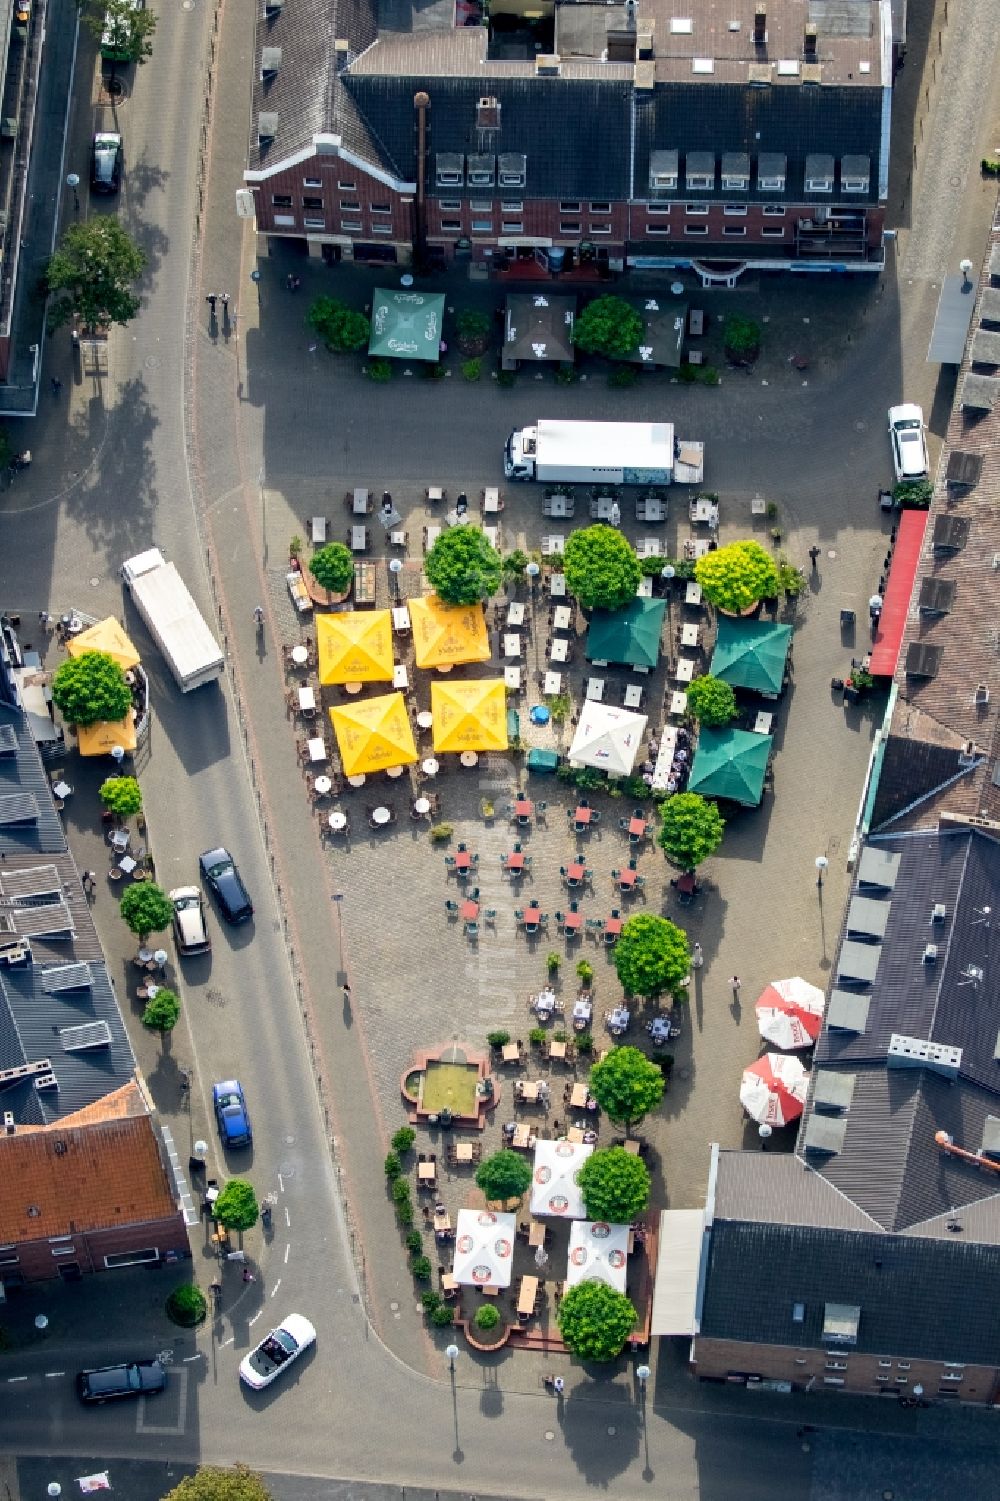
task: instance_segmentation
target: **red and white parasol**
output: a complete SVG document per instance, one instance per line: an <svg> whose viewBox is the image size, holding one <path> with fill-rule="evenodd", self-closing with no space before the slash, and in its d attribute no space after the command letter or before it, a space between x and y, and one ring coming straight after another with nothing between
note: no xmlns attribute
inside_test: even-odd
<svg viewBox="0 0 1000 1501"><path fill-rule="evenodd" d="M757 1022L760 1034L765 1040L782 1049L795 1049L813 1046L820 1032L825 1008L825 996L821 989L798 976L771 982L756 1003Z"/></svg>
<svg viewBox="0 0 1000 1501"><path fill-rule="evenodd" d="M797 1057L768 1052L753 1065L744 1070L740 1087L741 1104L754 1121L776 1127L787 1125L802 1114L807 1092L809 1073Z"/></svg>

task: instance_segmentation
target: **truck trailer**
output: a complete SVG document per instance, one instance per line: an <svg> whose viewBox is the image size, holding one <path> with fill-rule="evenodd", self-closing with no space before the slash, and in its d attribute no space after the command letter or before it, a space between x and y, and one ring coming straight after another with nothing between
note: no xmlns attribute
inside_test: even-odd
<svg viewBox="0 0 1000 1501"><path fill-rule="evenodd" d="M156 642L181 690L188 692L220 677L224 670L224 656L173 563L168 563L157 548L152 548L125 561L122 566L122 574L135 606Z"/></svg>
<svg viewBox="0 0 1000 1501"><path fill-rule="evenodd" d="M674 439L673 423L538 420L535 425L512 431L507 441L504 468L507 479L548 483L589 484L664 485L672 482L700 483L703 477L703 444Z"/></svg>

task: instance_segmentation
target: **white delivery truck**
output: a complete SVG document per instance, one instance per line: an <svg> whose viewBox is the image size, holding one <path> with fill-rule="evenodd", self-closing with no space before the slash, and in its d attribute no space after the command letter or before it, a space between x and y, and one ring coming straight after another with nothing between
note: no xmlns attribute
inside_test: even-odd
<svg viewBox="0 0 1000 1501"><path fill-rule="evenodd" d="M507 479L542 482L647 485L702 482L703 474L703 444L676 440L672 422L658 423L548 420L540 419L533 425L511 432L506 445L504 470Z"/></svg>
<svg viewBox="0 0 1000 1501"><path fill-rule="evenodd" d="M158 549L152 548L125 561L122 566L122 574L137 609L161 651L181 690L187 692L220 677L224 669L223 653L204 620L174 564L166 561Z"/></svg>

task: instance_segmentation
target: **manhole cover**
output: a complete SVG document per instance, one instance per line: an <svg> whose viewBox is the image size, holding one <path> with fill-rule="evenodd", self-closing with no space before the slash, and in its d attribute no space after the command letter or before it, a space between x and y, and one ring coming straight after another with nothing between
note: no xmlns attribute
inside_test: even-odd
<svg viewBox="0 0 1000 1501"><path fill-rule="evenodd" d="M159 367L161 363L160 357L153 355L146 357L144 364L146 369L155 369Z"/></svg>
<svg viewBox="0 0 1000 1501"><path fill-rule="evenodd" d="M950 176L949 181L950 185L957 188L962 186L963 181L962 176L958 174Z"/></svg>
<svg viewBox="0 0 1000 1501"><path fill-rule="evenodd" d="M101 581L98 576L91 576L89 581L92 587L98 587Z"/></svg>
<svg viewBox="0 0 1000 1501"><path fill-rule="evenodd" d="M391 1311L396 1312L398 1311L400 1306L397 1301L391 1301L389 1306Z"/></svg>
<svg viewBox="0 0 1000 1501"><path fill-rule="evenodd" d="M616 1426L612 1425L608 1425L607 1432L609 1436L615 1436L617 1431Z"/></svg>
<svg viewBox="0 0 1000 1501"><path fill-rule="evenodd" d="M867 426L866 422L862 420L857 420L854 425L856 430L860 432L865 431Z"/></svg>
<svg viewBox="0 0 1000 1501"><path fill-rule="evenodd" d="M829 549L827 552L827 557L832 560L836 559L837 555L836 549Z"/></svg>
<svg viewBox="0 0 1000 1501"><path fill-rule="evenodd" d="M547 1442L551 1442L555 1439L555 1434L553 1430L546 1430L544 1433L544 1437Z"/></svg>

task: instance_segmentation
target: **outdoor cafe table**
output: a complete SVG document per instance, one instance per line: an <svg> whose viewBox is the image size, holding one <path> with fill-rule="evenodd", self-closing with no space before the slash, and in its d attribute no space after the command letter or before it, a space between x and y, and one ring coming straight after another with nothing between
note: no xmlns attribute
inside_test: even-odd
<svg viewBox="0 0 1000 1501"><path fill-rule="evenodd" d="M667 781L670 776L677 741L676 732L670 727L663 730L652 779L652 790L666 790Z"/></svg>
<svg viewBox="0 0 1000 1501"><path fill-rule="evenodd" d="M669 1039L670 1023L665 1017L657 1017L649 1025L649 1034L652 1041L657 1044L665 1042Z"/></svg>
<svg viewBox="0 0 1000 1501"><path fill-rule="evenodd" d="M338 811L332 811L328 817L328 823L330 828L335 832L341 832L347 826L347 819L345 813Z"/></svg>
<svg viewBox="0 0 1000 1501"><path fill-rule="evenodd" d="M753 726L754 732L761 734L770 734L771 726L773 719L773 714L765 711L760 711L757 715Z"/></svg>
<svg viewBox="0 0 1000 1501"><path fill-rule="evenodd" d="M350 786L354 788L359 788L365 785L366 779L366 774L362 773L358 773L348 777L347 781Z"/></svg>
<svg viewBox="0 0 1000 1501"><path fill-rule="evenodd" d="M478 917L480 909L478 901L467 899L460 904L459 913L460 918L464 921L469 922L475 921Z"/></svg>
<svg viewBox="0 0 1000 1501"><path fill-rule="evenodd" d="M354 515L367 515L369 504L369 491L365 488L356 488L353 490L352 503L352 510Z"/></svg>
<svg viewBox="0 0 1000 1501"><path fill-rule="evenodd" d="M402 777L404 769L400 764L395 766L390 766L385 768L386 775L391 779Z"/></svg>
<svg viewBox="0 0 1000 1501"><path fill-rule="evenodd" d="M460 1142L455 1145L455 1161L459 1163L472 1163L474 1156L472 1143L464 1142Z"/></svg>
<svg viewBox="0 0 1000 1501"><path fill-rule="evenodd" d="M637 542L636 547L636 553L641 558L660 557L662 549L660 539L652 537L644 537Z"/></svg>
<svg viewBox="0 0 1000 1501"><path fill-rule="evenodd" d="M407 534L405 530L395 529L390 531L390 544L397 547L405 547L407 543Z"/></svg>
<svg viewBox="0 0 1000 1501"><path fill-rule="evenodd" d="M641 817L632 817L628 825L628 832L631 837L640 838L644 837L647 825L645 819Z"/></svg>
<svg viewBox="0 0 1000 1501"><path fill-rule="evenodd" d="M500 508L500 504L499 489L495 487L489 487L484 489L483 494L483 502L482 507L484 514L495 514L499 512Z"/></svg>
<svg viewBox="0 0 1000 1501"><path fill-rule="evenodd" d="M551 643L550 654L550 660L559 663L564 663L568 661L569 643L566 638L554 638Z"/></svg>
<svg viewBox="0 0 1000 1501"><path fill-rule="evenodd" d="M521 688L521 668L518 666L507 666L504 670L504 681L506 687L515 691Z"/></svg>
<svg viewBox="0 0 1000 1501"><path fill-rule="evenodd" d="M526 928L538 927L541 919L541 908L535 904L524 909L523 921ZM550 1004L548 1009L552 1009Z"/></svg>
<svg viewBox="0 0 1000 1501"><path fill-rule="evenodd" d="M616 936L620 935L624 919L620 917L609 917L605 922L605 927L604 931L606 936Z"/></svg>
<svg viewBox="0 0 1000 1501"><path fill-rule="evenodd" d="M508 871L518 872L524 870L525 858L524 852L519 851L515 851L508 854L505 858L505 866Z"/></svg>
<svg viewBox="0 0 1000 1501"><path fill-rule="evenodd" d="M469 870L473 864L471 851L464 851L457 851L453 858L454 858L456 870Z"/></svg>
<svg viewBox="0 0 1000 1501"><path fill-rule="evenodd" d="M446 1210L435 1210L433 1217L433 1227L435 1232L444 1231L450 1231L452 1227L450 1216Z"/></svg>
<svg viewBox="0 0 1000 1501"><path fill-rule="evenodd" d="M517 819L526 819L531 817L534 810L534 806L531 800L523 797L518 797L513 804L513 810L514 814Z"/></svg>
<svg viewBox="0 0 1000 1501"><path fill-rule="evenodd" d="M324 774L320 774L315 777L314 784L314 790L317 795L322 796L328 795L332 789L332 779L328 776Z"/></svg>
<svg viewBox="0 0 1000 1501"><path fill-rule="evenodd" d="M577 1082L573 1086L570 1096L569 1105L571 1109L585 1109L587 1105L588 1095L588 1085L584 1082Z"/></svg>
<svg viewBox="0 0 1000 1501"><path fill-rule="evenodd" d="M681 635L681 645L684 647L697 647L699 642L700 628L697 624L686 624L682 626Z"/></svg>
<svg viewBox="0 0 1000 1501"><path fill-rule="evenodd" d="M428 486L426 492L426 500L431 503L443 501L444 496L444 492L442 487L436 486Z"/></svg>
<svg viewBox="0 0 1000 1501"><path fill-rule="evenodd" d="M566 1044L564 1041L554 1040L549 1043L549 1059L565 1061L566 1057Z"/></svg>
<svg viewBox="0 0 1000 1501"><path fill-rule="evenodd" d="M549 587L550 597L559 598L565 597L566 593L566 588L565 575L561 572L553 572L549 577Z"/></svg>
<svg viewBox="0 0 1000 1501"><path fill-rule="evenodd" d="M520 1063L520 1049L517 1042L504 1044L502 1050L502 1061L505 1063Z"/></svg>
<svg viewBox="0 0 1000 1501"><path fill-rule="evenodd" d="M621 888L630 888L634 885L637 878L638 872L630 867L625 867L619 871L618 883Z"/></svg>
<svg viewBox="0 0 1000 1501"><path fill-rule="evenodd" d="M393 607L392 612L392 617L394 629L398 632L405 632L411 630L411 622L408 607L404 605Z"/></svg>
<svg viewBox="0 0 1000 1501"><path fill-rule="evenodd" d="M532 1142L530 1125L526 1123L522 1123L517 1125L511 1139L511 1145L513 1148L525 1150L529 1149Z"/></svg>
<svg viewBox="0 0 1000 1501"><path fill-rule="evenodd" d="M353 525L350 529L351 542L350 543L351 551L356 552L363 552L367 550L367 532L365 526L361 525Z"/></svg>
<svg viewBox="0 0 1000 1501"><path fill-rule="evenodd" d="M653 579L649 576L642 576L636 589L636 597L641 598L652 598L653 590ZM642 670L637 668L636 670Z"/></svg>
<svg viewBox="0 0 1000 1501"><path fill-rule="evenodd" d="M639 685L630 684L626 686L624 697L624 707L641 708L643 688Z"/></svg>
<svg viewBox="0 0 1000 1501"><path fill-rule="evenodd" d="M582 927L583 921L583 913L570 911L564 914L563 927L565 931L577 931Z"/></svg>
<svg viewBox="0 0 1000 1501"><path fill-rule="evenodd" d="M529 1247L537 1248L539 1246L544 1246L547 1233L547 1228L542 1221L535 1219L530 1222L528 1242Z"/></svg>
<svg viewBox="0 0 1000 1501"><path fill-rule="evenodd" d="M595 701L599 701L603 700L605 684L605 680L597 677L590 677L587 682L586 689L586 698Z"/></svg>
<svg viewBox="0 0 1000 1501"><path fill-rule="evenodd" d="M347 695L356 696L362 692L363 686L362 682L353 681L343 684L344 691Z"/></svg>
<svg viewBox="0 0 1000 1501"><path fill-rule="evenodd" d="M429 799L425 797L417 797L413 804L413 811L417 814L422 816L427 814L430 810L431 805Z"/></svg>
<svg viewBox="0 0 1000 1501"><path fill-rule="evenodd" d="M519 634L513 633L508 633L503 635L503 646L504 656L508 658L519 658L521 655L521 638Z"/></svg>
<svg viewBox="0 0 1000 1501"><path fill-rule="evenodd" d="M529 1315L533 1312L538 1290L538 1277L533 1275L524 1275L521 1280L517 1303L517 1314Z"/></svg>
<svg viewBox="0 0 1000 1501"><path fill-rule="evenodd" d="M579 805L576 809L574 815L574 824L590 825L592 810L589 806Z"/></svg>
<svg viewBox="0 0 1000 1501"><path fill-rule="evenodd" d="M460 762L463 767L470 768L475 767L478 763L479 757L476 751L467 750L460 753Z"/></svg>
<svg viewBox="0 0 1000 1501"><path fill-rule="evenodd" d="M564 519L571 518L575 512L575 503L566 495L550 496L546 504L544 515L545 514L555 519Z"/></svg>
<svg viewBox="0 0 1000 1501"><path fill-rule="evenodd" d="M421 768L424 774L429 777L435 776L439 769L439 762L433 757L424 760L421 764Z"/></svg>
<svg viewBox="0 0 1000 1501"><path fill-rule="evenodd" d="M687 706L687 696L686 692L680 690L676 690L671 693L669 713L673 716L684 716Z"/></svg>
<svg viewBox="0 0 1000 1501"><path fill-rule="evenodd" d="M302 666L307 665L309 658L308 648L304 645L297 645L292 648L290 655L292 662L297 666Z"/></svg>
<svg viewBox="0 0 1000 1501"><path fill-rule="evenodd" d="M523 625L525 616L525 605L520 602L511 602L508 607L507 616L507 624L512 627L520 627Z"/></svg>
<svg viewBox="0 0 1000 1501"><path fill-rule="evenodd" d="M310 762L325 762L328 758L326 746L322 737L313 737L308 740L307 745L308 755Z"/></svg>
<svg viewBox="0 0 1000 1501"><path fill-rule="evenodd" d="M552 671L546 671L543 684L543 696L551 696L558 695L561 691L562 682L561 673Z"/></svg>
<svg viewBox="0 0 1000 1501"><path fill-rule="evenodd" d="M433 1162L418 1162L417 1169L417 1178L418 1182L426 1182L432 1184L436 1181L436 1164Z"/></svg>
<svg viewBox="0 0 1000 1501"><path fill-rule="evenodd" d="M624 1030L628 1027L630 1020L630 1013L627 1007L619 1006L614 1009L607 1017L607 1023L610 1030Z"/></svg>
<svg viewBox="0 0 1000 1501"><path fill-rule="evenodd" d="M430 729L433 724L433 714L428 710L418 712L416 719L417 725L422 729Z"/></svg>
<svg viewBox="0 0 1000 1501"><path fill-rule="evenodd" d="M623 1143L624 1150L631 1155L640 1155L641 1151L641 1145L639 1141L635 1139L626 1139Z"/></svg>
<svg viewBox="0 0 1000 1501"><path fill-rule="evenodd" d="M540 1087L541 1081L520 1081L514 1085L516 1097L528 1102L537 1102L545 1097L544 1092L540 1094Z"/></svg>
<svg viewBox="0 0 1000 1501"><path fill-rule="evenodd" d="M382 806L378 806L373 809L371 815L371 821L375 824L380 826L388 824L391 820L392 815L388 807Z"/></svg>
<svg viewBox="0 0 1000 1501"><path fill-rule="evenodd" d="M535 996L532 1003L534 1011L540 1015L553 1013L555 1006L555 996L553 991L546 989ZM527 921L529 913L532 909L528 909L524 915Z"/></svg>
<svg viewBox="0 0 1000 1501"><path fill-rule="evenodd" d="M583 861L573 861L566 869L566 879L568 884L575 885L582 883L584 879L586 867Z"/></svg>
<svg viewBox="0 0 1000 1501"><path fill-rule="evenodd" d="M571 628L572 622L572 609L567 606L561 605L555 607L553 613L553 627L557 630L567 630Z"/></svg>
<svg viewBox="0 0 1000 1501"><path fill-rule="evenodd" d="M700 605L702 602L702 592L700 584L693 580L687 583L685 594L685 603L689 605Z"/></svg>
<svg viewBox="0 0 1000 1501"><path fill-rule="evenodd" d="M675 680L682 683L688 683L692 681L694 674L696 665L693 659L688 657L680 657L677 662L675 676Z"/></svg>
<svg viewBox="0 0 1000 1501"><path fill-rule="evenodd" d="M580 996L574 1004L572 1015L574 1021L589 1022L592 1015L592 1003L586 996Z"/></svg>
<svg viewBox="0 0 1000 1501"><path fill-rule="evenodd" d="M315 693L312 685L303 685L298 688L298 702L300 710L307 713L315 711L316 707Z"/></svg>
<svg viewBox="0 0 1000 1501"><path fill-rule="evenodd" d="M566 1133L566 1139L570 1142L576 1144L583 1144L585 1135L584 1130L577 1127L570 1127Z"/></svg>
<svg viewBox="0 0 1000 1501"><path fill-rule="evenodd" d="M405 664L395 664L393 668L393 688L399 690L403 690L407 689L409 685L407 668Z"/></svg>

